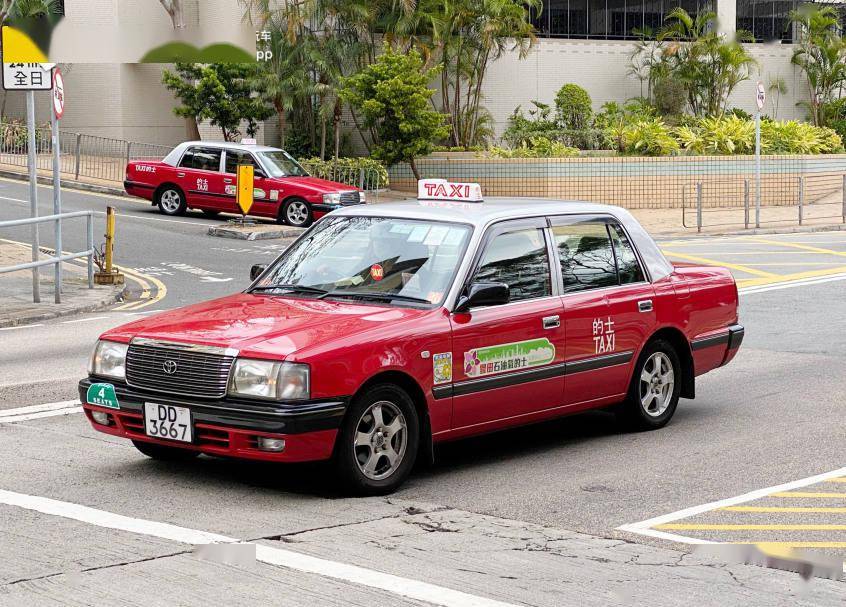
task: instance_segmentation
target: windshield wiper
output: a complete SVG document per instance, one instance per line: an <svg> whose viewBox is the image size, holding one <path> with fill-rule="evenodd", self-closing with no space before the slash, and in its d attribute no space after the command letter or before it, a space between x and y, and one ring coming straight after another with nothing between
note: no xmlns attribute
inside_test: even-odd
<svg viewBox="0 0 846 607"><path fill-rule="evenodd" d="M260 285L253 288L248 292L278 290L285 290L295 292L299 292L319 295L322 296L328 294L327 290L305 285L287 284L275 284L271 285Z"/></svg>
<svg viewBox="0 0 846 607"><path fill-rule="evenodd" d="M342 290L338 291L330 291L320 295L320 299L331 297L356 297L364 299L375 299L387 301L398 300L419 303L424 303L430 305L433 303L426 299L406 295L386 293L376 292L367 292L345 291Z"/></svg>

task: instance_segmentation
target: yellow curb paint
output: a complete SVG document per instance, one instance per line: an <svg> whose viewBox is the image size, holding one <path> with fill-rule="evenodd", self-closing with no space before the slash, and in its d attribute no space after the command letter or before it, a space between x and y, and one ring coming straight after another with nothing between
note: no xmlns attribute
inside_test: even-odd
<svg viewBox="0 0 846 607"><path fill-rule="evenodd" d="M142 301L135 301L127 303L114 309L116 310L133 311L154 304L164 299L167 294L167 287L162 281L150 275L126 268L117 268L128 277L141 285L144 290L142 293ZM156 292L154 296L150 298L150 287L147 281L156 287Z"/></svg>
<svg viewBox="0 0 846 607"><path fill-rule="evenodd" d="M846 525L840 524L719 524L669 523L654 527L655 529L668 530L711 531L846 531Z"/></svg>
<svg viewBox="0 0 846 607"><path fill-rule="evenodd" d="M818 542L731 542L731 544L738 545L755 545L761 548L779 547L800 548L816 548L823 549L828 548L832 549L837 548L846 548L846 542L823 542Z"/></svg>
<svg viewBox="0 0 846 607"><path fill-rule="evenodd" d="M821 499L828 498L835 498L842 499L846 498L846 493L824 492L795 492L790 491L786 492L779 492L770 494L770 497L804 498L817 498Z"/></svg>
<svg viewBox="0 0 846 607"><path fill-rule="evenodd" d="M758 513L842 513L846 514L846 507L792 507L770 506L730 506L718 509L721 511L745 512Z"/></svg>
<svg viewBox="0 0 846 607"><path fill-rule="evenodd" d="M756 276L767 278L779 278L778 274L767 272L742 265L727 263L727 262L701 257L683 254L673 251L664 250L664 254L672 258L676 258L701 263L720 266L732 269Z"/></svg>

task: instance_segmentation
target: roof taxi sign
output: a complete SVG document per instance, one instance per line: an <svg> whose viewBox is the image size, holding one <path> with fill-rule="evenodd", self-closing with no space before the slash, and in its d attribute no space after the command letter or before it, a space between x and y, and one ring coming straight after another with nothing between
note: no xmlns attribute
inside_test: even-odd
<svg viewBox="0 0 846 607"><path fill-rule="evenodd" d="M443 179L424 179L418 181L418 200L429 200L463 202L483 202L481 187L478 183L467 183L449 182Z"/></svg>

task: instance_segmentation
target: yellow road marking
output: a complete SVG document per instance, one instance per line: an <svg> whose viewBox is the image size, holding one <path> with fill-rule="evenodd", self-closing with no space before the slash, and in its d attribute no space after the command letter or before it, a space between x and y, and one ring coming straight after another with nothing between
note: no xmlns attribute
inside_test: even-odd
<svg viewBox="0 0 846 607"><path fill-rule="evenodd" d="M762 531L766 530L779 531L846 531L846 525L840 524L701 524L670 523L666 524L658 525L654 529L669 530L712 531Z"/></svg>
<svg viewBox="0 0 846 607"><path fill-rule="evenodd" d="M795 492L789 491L787 492L779 492L771 494L769 497L807 498L846 498L846 493L826 492Z"/></svg>
<svg viewBox="0 0 846 607"><path fill-rule="evenodd" d="M846 257L846 252L829 249L792 242L758 238L753 238L752 241L771 245L794 248L816 253Z"/></svg>
<svg viewBox="0 0 846 607"><path fill-rule="evenodd" d="M671 257L705 264L721 266L757 276L767 278L779 278L778 274L763 271L743 265L733 264L722 261L701 257L688 255L672 251L664 250L665 255Z"/></svg>
<svg viewBox="0 0 846 607"><path fill-rule="evenodd" d="M764 513L846 513L846 507L791 507L769 506L731 506L717 509L721 511L747 512Z"/></svg>
<svg viewBox="0 0 846 607"><path fill-rule="evenodd" d="M809 278L822 277L846 272L846 264L828 269L810 270L810 271L779 275L775 274L770 278L763 278L741 279L737 281L739 286L749 287L750 286L761 286L779 283L784 283Z"/></svg>
<svg viewBox="0 0 846 607"><path fill-rule="evenodd" d="M841 483L846 483L846 477L837 477L839 478L835 478L829 479L824 482Z"/></svg>
<svg viewBox="0 0 846 607"><path fill-rule="evenodd" d="M776 267L799 266L803 267L820 266L834 266L841 267L844 265L840 262L769 262L765 263L752 263L746 264L746 267Z"/></svg>
<svg viewBox="0 0 846 607"><path fill-rule="evenodd" d="M162 281L150 275L126 268L120 267L119 270L132 279L141 284L143 290L141 297L142 301L132 301L115 308L115 310L136 310L157 303L166 297L167 293L167 287ZM156 294L150 298L150 287L147 281L153 284L156 288Z"/></svg>

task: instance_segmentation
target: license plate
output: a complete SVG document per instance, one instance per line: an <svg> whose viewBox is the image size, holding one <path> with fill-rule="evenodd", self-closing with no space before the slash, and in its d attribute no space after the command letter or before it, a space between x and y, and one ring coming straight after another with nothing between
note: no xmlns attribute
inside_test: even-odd
<svg viewBox="0 0 846 607"><path fill-rule="evenodd" d="M146 402L144 406L145 420L145 430L147 435L152 437L183 442L193 442L192 427L190 410L186 408L163 404Z"/></svg>

